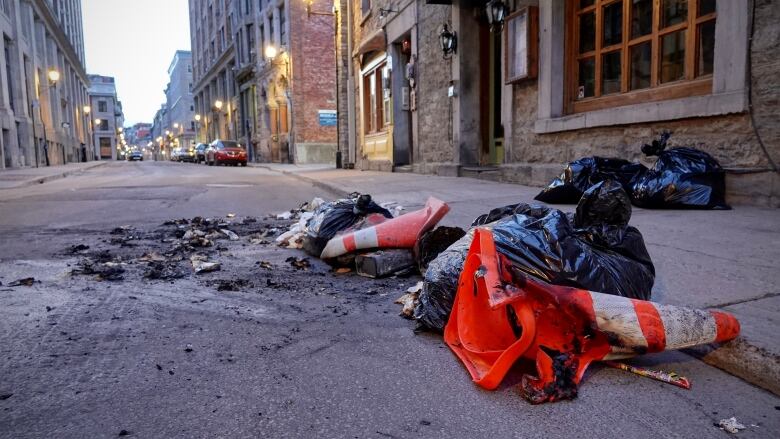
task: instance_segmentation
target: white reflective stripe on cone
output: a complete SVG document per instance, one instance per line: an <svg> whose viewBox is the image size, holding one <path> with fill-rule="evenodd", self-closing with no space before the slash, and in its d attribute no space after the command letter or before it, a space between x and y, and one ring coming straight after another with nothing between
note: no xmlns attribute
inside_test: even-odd
<svg viewBox="0 0 780 439"><path fill-rule="evenodd" d="M378 247L378 239L376 229L374 226L369 228L365 229L354 232L354 237L356 249L365 249L374 248Z"/></svg>
<svg viewBox="0 0 780 439"><path fill-rule="evenodd" d="M605 359L615 359L631 357L637 354L636 347L640 350L648 348L648 343L643 333L632 301L627 298L600 293L590 292L593 303L593 308L598 328L603 331L616 337L616 341L610 343L613 352Z"/></svg>
<svg viewBox="0 0 780 439"><path fill-rule="evenodd" d="M666 342L666 349L679 349L712 342L716 340L717 334L717 325L715 319L709 312L705 311L668 305L654 304L659 314L664 325Z"/></svg>
<svg viewBox="0 0 780 439"><path fill-rule="evenodd" d="M321 259L326 259L336 257L345 254L347 251L345 247L343 237L337 236L328 241L320 256Z"/></svg>

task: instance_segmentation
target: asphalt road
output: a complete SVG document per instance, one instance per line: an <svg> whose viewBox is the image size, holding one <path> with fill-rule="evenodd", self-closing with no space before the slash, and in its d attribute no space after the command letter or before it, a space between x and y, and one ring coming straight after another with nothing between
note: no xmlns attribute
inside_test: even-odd
<svg viewBox="0 0 780 439"><path fill-rule="evenodd" d="M80 175L32 187L0 191L0 437L203 437L490 437L727 437L714 423L733 416L748 427L738 437L780 437L780 399L682 353L665 353L636 359L633 364L672 370L691 379L694 387L689 391L596 365L589 370L576 400L538 406L528 405L512 386L517 376L495 392L478 389L438 335L413 333L414 324L397 316L399 307L391 302L418 278L372 281L349 274L337 275L316 259L307 270L297 270L286 259L303 256L301 252L248 242L249 237L278 224L261 219L267 214L286 210L316 196L330 197L320 189L283 175L252 168L215 168L181 163L113 163ZM230 228L240 234L240 241L221 240L202 252L224 265L222 271L167 280L145 278L149 268L136 260L145 253L170 249L178 226L161 224L168 219L224 216L235 212ZM99 281L92 275L70 275L86 259L102 255L124 269L123 280ZM10 281L35 276L33 286L8 287ZM242 222L248 216L260 218L257 222ZM186 258L176 266L186 271ZM71 249L80 243L90 249Z"/></svg>

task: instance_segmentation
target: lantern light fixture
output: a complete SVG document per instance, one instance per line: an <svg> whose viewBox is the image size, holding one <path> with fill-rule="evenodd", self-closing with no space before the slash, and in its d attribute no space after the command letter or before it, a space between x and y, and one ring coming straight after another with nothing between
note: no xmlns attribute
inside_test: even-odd
<svg viewBox="0 0 780 439"><path fill-rule="evenodd" d="M440 43L444 58L448 58L452 56L452 54L457 52L457 33L449 29L448 23L444 23L439 34Z"/></svg>
<svg viewBox="0 0 780 439"><path fill-rule="evenodd" d="M272 45L269 45L265 47L264 52L265 57L269 60L273 60L277 55L279 51L276 47Z"/></svg>
<svg viewBox="0 0 780 439"><path fill-rule="evenodd" d="M485 11L487 19L491 32L498 32L502 31L505 20L508 13L508 7L502 0L490 0L485 7Z"/></svg>
<svg viewBox="0 0 780 439"><path fill-rule="evenodd" d="M60 73L58 70L54 69L50 69L47 74L49 81L52 85L56 85L60 78Z"/></svg>

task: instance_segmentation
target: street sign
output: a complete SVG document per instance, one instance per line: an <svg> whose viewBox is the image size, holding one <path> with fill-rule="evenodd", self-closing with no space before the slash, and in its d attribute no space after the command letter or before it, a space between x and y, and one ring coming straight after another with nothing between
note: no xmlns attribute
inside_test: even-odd
<svg viewBox="0 0 780 439"><path fill-rule="evenodd" d="M319 122L320 126L337 126L337 114L336 110L318 110Z"/></svg>

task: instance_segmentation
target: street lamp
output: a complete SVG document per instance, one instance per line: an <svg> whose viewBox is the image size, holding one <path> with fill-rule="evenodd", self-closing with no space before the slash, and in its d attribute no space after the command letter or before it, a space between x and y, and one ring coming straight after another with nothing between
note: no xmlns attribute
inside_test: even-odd
<svg viewBox="0 0 780 439"><path fill-rule="evenodd" d="M179 123L174 123L173 126L174 129L178 129L179 127Z"/></svg>
<svg viewBox="0 0 780 439"><path fill-rule="evenodd" d="M86 115L89 115L91 111L91 107L88 105L84 105L82 109L83 109L83 113Z"/></svg>
<svg viewBox="0 0 780 439"><path fill-rule="evenodd" d="M223 107L223 101L219 100L216 100L214 103L214 107L220 112Z"/></svg>
<svg viewBox="0 0 780 439"><path fill-rule="evenodd" d="M194 119L196 122L200 122L201 120L201 116L200 114L196 114L194 115Z"/></svg>
<svg viewBox="0 0 780 439"><path fill-rule="evenodd" d="M55 69L50 69L47 74L49 81L53 87L57 85L55 84L59 81L60 77L60 72Z"/></svg>
<svg viewBox="0 0 780 439"><path fill-rule="evenodd" d="M47 91L56 88L56 85L60 78L60 72L54 68L50 68L47 72L48 83L48 87L41 85L36 95L38 98L36 102L31 102L31 109L37 107L42 126L43 126L44 154L46 161L46 166L50 166L48 146L48 139L46 131L46 125L43 119L42 110L40 103L40 88ZM36 168L38 165L39 160L38 155L38 147L36 143L35 151L36 155ZM63 146L63 165L65 162L65 151ZM35 123L33 123L33 136L36 137L35 132Z"/></svg>

